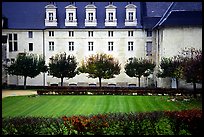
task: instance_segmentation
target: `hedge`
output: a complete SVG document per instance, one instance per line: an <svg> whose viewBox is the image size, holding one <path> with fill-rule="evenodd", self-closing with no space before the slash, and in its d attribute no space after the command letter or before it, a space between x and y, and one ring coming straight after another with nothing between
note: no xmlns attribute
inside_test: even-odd
<svg viewBox="0 0 204 137"><path fill-rule="evenodd" d="M2 135L200 135L202 132L202 110L193 109L195 110L171 111L160 111L141 113L113 113L101 114L85 116L81 115L77 116L63 116L59 118L32 117L24 117L6 118L2 118Z"/></svg>

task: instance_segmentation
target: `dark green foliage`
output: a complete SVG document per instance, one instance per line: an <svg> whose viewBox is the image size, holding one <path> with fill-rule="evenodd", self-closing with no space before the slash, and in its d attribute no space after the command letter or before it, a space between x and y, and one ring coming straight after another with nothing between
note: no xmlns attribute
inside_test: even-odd
<svg viewBox="0 0 204 137"><path fill-rule="evenodd" d="M179 55L175 57L182 61L181 65L182 65L184 71L183 72L183 78L189 83L193 83L194 93L196 92L196 83L202 83L202 49L197 49L190 47L192 48L187 48L183 49Z"/></svg>
<svg viewBox="0 0 204 137"><path fill-rule="evenodd" d="M47 70L47 65L46 67L45 62L41 56L37 56L36 54L32 54L20 53L22 54L18 54L16 59L14 63L7 67L8 74L20 76L24 76L24 89L26 89L26 78L29 77L33 78L40 74L42 72L46 72Z"/></svg>
<svg viewBox="0 0 204 137"><path fill-rule="evenodd" d="M125 67L125 72L128 76L133 77L137 77L139 81L139 88L140 86L140 80L141 76L147 77L151 74L152 74L155 67L156 66L155 63L150 61L150 60L139 58L140 59L133 57L135 58L130 58L126 64Z"/></svg>
<svg viewBox="0 0 204 137"><path fill-rule="evenodd" d="M33 117L27 117L5 118L2 119L2 135L64 135L200 135L202 132L202 110L185 110L181 111L163 111L144 113L115 113L101 114L85 116L72 116L68 117L64 116L61 118L55 118Z"/></svg>
<svg viewBox="0 0 204 137"><path fill-rule="evenodd" d="M82 73L88 73L90 78L99 78L99 83L101 88L101 79L107 79L114 78L114 75L119 75L120 73L120 65L118 61L119 60L117 60L111 56L106 54L98 54L90 56L87 60L83 61L81 66L78 70Z"/></svg>
<svg viewBox="0 0 204 137"><path fill-rule="evenodd" d="M61 80L61 86L63 86L63 78L65 78L65 77L69 79L70 78L72 78L78 73L76 67L77 69L77 64L76 59L75 57L70 55L66 56L66 53L61 53L63 54L56 54L56 55L51 57L50 60L48 73L54 77L60 78Z"/></svg>

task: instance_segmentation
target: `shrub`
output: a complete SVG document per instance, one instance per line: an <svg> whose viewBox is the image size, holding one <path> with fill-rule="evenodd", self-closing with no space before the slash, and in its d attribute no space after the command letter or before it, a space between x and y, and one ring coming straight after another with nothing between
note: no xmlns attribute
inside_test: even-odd
<svg viewBox="0 0 204 137"><path fill-rule="evenodd" d="M31 117L22 117L6 118L2 118L2 135L197 135L202 133L202 110L185 110L181 111L164 111L140 113L115 113L101 114L85 116L80 115L78 116L69 116L71 117L64 116L60 118Z"/></svg>

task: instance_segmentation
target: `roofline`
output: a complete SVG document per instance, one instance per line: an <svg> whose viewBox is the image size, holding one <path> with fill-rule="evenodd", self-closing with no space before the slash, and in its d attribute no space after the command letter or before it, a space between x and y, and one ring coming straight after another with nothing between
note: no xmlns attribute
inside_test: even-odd
<svg viewBox="0 0 204 137"><path fill-rule="evenodd" d="M161 21L162 23L162 21L165 17L166 15L172 7L173 6L175 2L172 2L171 4L161 18L157 23L152 29L156 28L160 23ZM165 20L166 20L166 19L165 18Z"/></svg>

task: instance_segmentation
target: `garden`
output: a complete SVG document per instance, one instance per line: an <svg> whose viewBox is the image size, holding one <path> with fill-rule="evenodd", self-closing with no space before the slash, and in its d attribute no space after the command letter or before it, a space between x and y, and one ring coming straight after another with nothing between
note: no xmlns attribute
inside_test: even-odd
<svg viewBox="0 0 204 137"><path fill-rule="evenodd" d="M195 99L189 96L190 100L184 100L184 97L179 95L174 97L177 100L173 101L171 96L163 95L164 96L144 95L145 96L137 95L31 95L27 96L15 96L7 97L2 100L2 135L12 134L17 135L28 134L33 135L37 134L44 135L196 135L201 133L202 103L200 98Z"/></svg>
<svg viewBox="0 0 204 137"><path fill-rule="evenodd" d="M26 77L34 78L42 72L47 72L54 77L61 79L61 87L45 87L37 90L37 95L7 97L2 99L2 134L5 135L198 135L202 134L202 89L196 89L196 83L202 83L202 51L192 48L182 52L189 53L170 58L162 58L160 66L157 76L163 78L167 77L176 78L177 89L149 88L140 88L140 78L150 76L154 71L155 63L148 59L129 58L125 67L125 73L130 77L137 77L139 88L125 87L102 87L101 84L102 79L110 79L120 74L121 67L118 60L109 55L103 54L92 55L83 62L78 69L75 57L70 55L66 56L66 53L54 56L50 58L49 66L45 66L45 61L41 58L36 56L23 54L19 55L14 63L7 67L8 74L22 76L24 77L24 89L26 89ZM71 78L81 73L88 73L88 77L93 78L98 78L99 82L99 87L63 87L63 78ZM187 83L193 83L193 90L189 91L185 89L178 89L178 79L185 79Z"/></svg>

